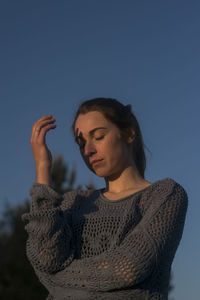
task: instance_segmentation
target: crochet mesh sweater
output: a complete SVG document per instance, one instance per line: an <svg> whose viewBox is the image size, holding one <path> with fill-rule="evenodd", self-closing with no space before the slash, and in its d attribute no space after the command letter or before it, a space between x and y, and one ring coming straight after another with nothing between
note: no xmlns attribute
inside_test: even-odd
<svg viewBox="0 0 200 300"><path fill-rule="evenodd" d="M188 203L187 193L182 186L169 177L155 182L142 190L119 200L109 200L104 197L100 190L82 190L67 192L63 196L58 194L49 186L33 182L30 192L32 199L30 211L22 216L23 220L27 222L25 228L28 233L27 248L27 255L35 271L41 282L47 289L49 293L48 300L62 300L69 299L80 300L107 299L118 300L122 299L145 300L167 300L170 269L174 256L182 235Z"/></svg>

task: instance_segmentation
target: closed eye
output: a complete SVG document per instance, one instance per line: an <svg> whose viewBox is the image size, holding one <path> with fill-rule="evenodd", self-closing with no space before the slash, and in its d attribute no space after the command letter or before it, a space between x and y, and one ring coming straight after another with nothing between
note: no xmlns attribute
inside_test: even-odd
<svg viewBox="0 0 200 300"><path fill-rule="evenodd" d="M104 138L104 136L100 136L100 137L97 138L96 136L95 140L100 140Z"/></svg>
<svg viewBox="0 0 200 300"><path fill-rule="evenodd" d="M80 139L78 138L77 137L76 142L78 145L80 150L83 150L85 146L86 141L84 139ZM93 138L97 141L101 140L106 136L104 135L101 136Z"/></svg>

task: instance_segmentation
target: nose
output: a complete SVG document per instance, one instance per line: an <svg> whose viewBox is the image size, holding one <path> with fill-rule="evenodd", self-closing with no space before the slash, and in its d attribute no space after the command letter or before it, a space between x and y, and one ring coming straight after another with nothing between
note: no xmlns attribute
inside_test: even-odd
<svg viewBox="0 0 200 300"><path fill-rule="evenodd" d="M84 156L89 156L93 154L94 153L96 153L96 149L92 141L89 141L85 143L84 150Z"/></svg>

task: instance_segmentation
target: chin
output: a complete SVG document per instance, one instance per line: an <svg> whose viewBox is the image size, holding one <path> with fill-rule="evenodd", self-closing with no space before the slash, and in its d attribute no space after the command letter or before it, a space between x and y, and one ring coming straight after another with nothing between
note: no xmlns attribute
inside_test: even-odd
<svg viewBox="0 0 200 300"><path fill-rule="evenodd" d="M109 172L102 168L95 168L97 169L92 169L92 170L97 176L101 177L105 177L109 176Z"/></svg>
<svg viewBox="0 0 200 300"><path fill-rule="evenodd" d="M102 171L103 172L99 171L94 171L93 169L93 171L95 174L96 175L99 177L106 177L107 175L107 173L106 173Z"/></svg>
<svg viewBox="0 0 200 300"><path fill-rule="evenodd" d="M118 176L114 175L117 173L110 172L99 168L100 169L96 169L96 172L94 169L93 171L97 176L107 178L114 178Z"/></svg>

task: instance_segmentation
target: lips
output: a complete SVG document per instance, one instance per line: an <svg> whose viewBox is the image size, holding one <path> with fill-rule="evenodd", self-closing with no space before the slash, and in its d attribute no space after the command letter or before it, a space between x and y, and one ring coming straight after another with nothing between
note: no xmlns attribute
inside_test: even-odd
<svg viewBox="0 0 200 300"><path fill-rule="evenodd" d="M97 164L101 162L103 159L98 159L100 160L93 160L91 163L92 166Z"/></svg>

